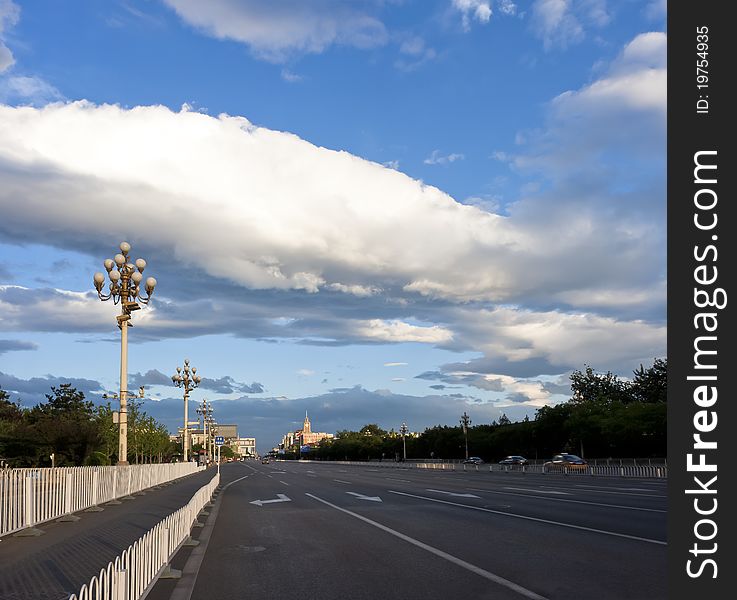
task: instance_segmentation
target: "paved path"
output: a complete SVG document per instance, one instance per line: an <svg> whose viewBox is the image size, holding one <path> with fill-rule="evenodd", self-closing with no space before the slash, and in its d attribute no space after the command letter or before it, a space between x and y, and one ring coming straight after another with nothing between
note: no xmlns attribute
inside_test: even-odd
<svg viewBox="0 0 737 600"><path fill-rule="evenodd" d="M103 505L103 512L79 512L80 520L76 522L49 522L37 526L46 533L38 537L14 537L11 533L0 540L0 600L66 600L70 594L75 593L104 567L161 520L186 504L198 489L214 477L215 469L211 469L188 476L157 489L150 489L143 495L137 495L131 500L124 500L120 505Z"/></svg>

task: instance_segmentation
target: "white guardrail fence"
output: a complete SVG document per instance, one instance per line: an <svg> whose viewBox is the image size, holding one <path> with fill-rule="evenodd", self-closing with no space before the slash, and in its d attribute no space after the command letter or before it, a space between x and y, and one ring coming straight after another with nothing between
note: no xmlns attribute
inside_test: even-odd
<svg viewBox="0 0 737 600"><path fill-rule="evenodd" d="M0 470L0 537L12 533L31 528L38 524L69 515L75 512L91 508L194 473L205 468L191 462L121 466L104 466L14 469Z"/></svg>
<svg viewBox="0 0 737 600"><path fill-rule="evenodd" d="M145 596L161 574L169 567L168 563L187 539L199 513L210 500L221 478L218 472L210 482L198 490L189 503L160 522L151 530L130 546L87 584L83 585L78 594L72 594L68 600L137 600Z"/></svg>
<svg viewBox="0 0 737 600"><path fill-rule="evenodd" d="M361 466L375 468L413 469L488 472L506 472L540 474L560 474L580 476L599 476L653 478L667 478L667 466L663 464L651 465L586 465L585 468L555 467L540 465L526 465L472 464L452 463L375 461L368 462L350 461L311 461L303 459L299 462L310 462L330 464Z"/></svg>

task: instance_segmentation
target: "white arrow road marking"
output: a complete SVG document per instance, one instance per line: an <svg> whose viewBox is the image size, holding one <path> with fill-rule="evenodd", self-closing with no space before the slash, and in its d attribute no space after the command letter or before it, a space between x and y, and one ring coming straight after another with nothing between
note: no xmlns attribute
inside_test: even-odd
<svg viewBox="0 0 737 600"><path fill-rule="evenodd" d="M283 494L277 494L277 499L265 500L257 500L249 503L261 506L265 504L285 502L291 501L290 498Z"/></svg>
<svg viewBox="0 0 737 600"><path fill-rule="evenodd" d="M370 496L363 495L355 492L346 492L346 493L354 496L360 499L378 502L382 502L381 498L377 496L372 497Z"/></svg>
<svg viewBox="0 0 737 600"><path fill-rule="evenodd" d="M471 494L465 493L466 494L460 493L455 493L447 491L432 489L425 489L427 491L444 494L452 496L460 497L475 498L480 498L479 496Z"/></svg>
<svg viewBox="0 0 737 600"><path fill-rule="evenodd" d="M537 489L522 488L512 487L504 487L503 489L513 490L520 491L530 491L538 493L554 494L563 495L571 495L570 493L558 491L551 490Z"/></svg>

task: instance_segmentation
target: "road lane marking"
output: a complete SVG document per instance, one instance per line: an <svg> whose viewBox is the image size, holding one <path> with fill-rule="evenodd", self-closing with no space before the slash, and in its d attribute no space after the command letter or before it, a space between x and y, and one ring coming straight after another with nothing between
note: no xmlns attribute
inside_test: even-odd
<svg viewBox="0 0 737 600"><path fill-rule="evenodd" d="M481 498L478 496L473 494L461 493L456 493L448 491L439 490L433 489L425 489L427 491L444 494L456 497L477 498Z"/></svg>
<svg viewBox="0 0 737 600"><path fill-rule="evenodd" d="M290 498L283 494L278 493L276 499L264 500L259 500L251 501L250 503L261 507L265 504L277 503L286 502L290 502L291 500Z"/></svg>
<svg viewBox="0 0 737 600"><path fill-rule="evenodd" d="M532 491L540 493L554 494L563 495L571 495L571 493L552 490L534 489L527 488L507 487L502 488L504 489L520 491Z"/></svg>
<svg viewBox="0 0 737 600"><path fill-rule="evenodd" d="M285 485L289 486L290 484L287 483L287 482L279 480L281 481L279 482Z"/></svg>
<svg viewBox="0 0 737 600"><path fill-rule="evenodd" d="M410 483L413 482L410 480L400 479L388 477L387 477L384 479L395 481Z"/></svg>
<svg viewBox="0 0 737 600"><path fill-rule="evenodd" d="M351 482L346 481L337 479L334 479L333 481L345 484L350 484Z"/></svg>
<svg viewBox="0 0 737 600"><path fill-rule="evenodd" d="M381 498L378 496L367 496L359 493L353 492L346 492L346 493L354 496L360 499L365 500L377 502L382 502Z"/></svg>
<svg viewBox="0 0 737 600"><path fill-rule="evenodd" d="M433 498L416 495L392 490L388 490L389 493L451 505L510 517L550 524L575 529L641 541L661 545L667 545L666 541L655 540L647 538L603 530L545 519L511 513L470 505Z"/></svg>
<svg viewBox="0 0 737 600"><path fill-rule="evenodd" d="M483 489L471 488L467 488L471 491L477 491L491 494L508 495L529 498L536 498L548 501L565 502L612 508L650 512L666 513L666 510L637 507L594 502L569 499L553 498L528 494L521 494L510 492L503 492Z"/></svg>
<svg viewBox="0 0 737 600"><path fill-rule="evenodd" d="M616 487L613 488L609 487L599 486L595 486L580 484L574 484L578 487L589 489L607 490L607 491L611 490L630 491L636 491L649 492L653 490L645 488L638 488Z"/></svg>
<svg viewBox="0 0 737 600"><path fill-rule="evenodd" d="M504 578L429 545L408 536L379 523L354 512L338 506L307 492L306 495L328 506L362 521L420 548L491 581L516 592L532 600L548 600L547 598Z"/></svg>

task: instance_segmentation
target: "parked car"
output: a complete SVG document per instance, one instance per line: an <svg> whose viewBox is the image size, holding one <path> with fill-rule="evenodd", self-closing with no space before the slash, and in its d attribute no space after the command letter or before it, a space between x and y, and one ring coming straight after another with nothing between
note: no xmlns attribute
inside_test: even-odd
<svg viewBox="0 0 737 600"><path fill-rule="evenodd" d="M269 462L270 462L268 458L263 458L261 461L262 464L269 464Z"/></svg>
<svg viewBox="0 0 737 600"><path fill-rule="evenodd" d="M504 457L504 459L500 460L498 464L503 465L526 465L529 461L527 459L521 456L517 455L512 455Z"/></svg>
<svg viewBox="0 0 737 600"><path fill-rule="evenodd" d="M557 471L570 470L568 471L584 470L588 468L587 462L583 459L575 455L565 453L561 453L554 456L551 461L544 462L544 470L553 471Z"/></svg>
<svg viewBox="0 0 737 600"><path fill-rule="evenodd" d="M463 461L463 464L476 464L476 465L485 463L484 462L482 458L473 456L468 458Z"/></svg>

